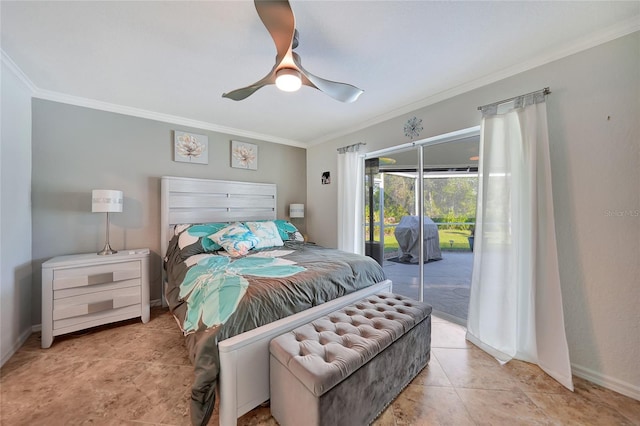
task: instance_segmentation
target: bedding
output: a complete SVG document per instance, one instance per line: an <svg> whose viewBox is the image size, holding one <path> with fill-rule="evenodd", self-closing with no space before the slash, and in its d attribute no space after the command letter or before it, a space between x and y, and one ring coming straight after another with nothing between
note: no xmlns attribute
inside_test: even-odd
<svg viewBox="0 0 640 426"><path fill-rule="evenodd" d="M184 259L178 243L184 228L170 241L164 265L167 273L166 299L186 337L186 345L195 371L190 410L192 424L206 424L213 410L215 391L219 370L218 342L225 339L307 309L384 280L385 276L381 267L371 258L309 244L293 239L297 230L287 233L287 240L280 246L250 251L247 256L233 257L221 250L215 253L204 251Z"/></svg>

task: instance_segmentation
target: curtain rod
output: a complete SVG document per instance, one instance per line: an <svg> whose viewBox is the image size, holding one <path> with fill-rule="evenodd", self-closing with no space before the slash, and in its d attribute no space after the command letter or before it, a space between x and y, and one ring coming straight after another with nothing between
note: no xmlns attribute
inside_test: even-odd
<svg viewBox="0 0 640 426"><path fill-rule="evenodd" d="M355 144L354 144L346 146L339 148L337 148L337 151L341 154L348 152L357 151L358 151L361 145L366 145L366 143L357 143Z"/></svg>
<svg viewBox="0 0 640 426"><path fill-rule="evenodd" d="M516 96L495 102L482 106L478 106L477 109L480 110L490 106L499 105L510 101L520 97L529 95L534 94L539 92L543 92L544 95L547 95L551 93L551 92L549 87L545 87L544 89L539 90L521 95Z"/></svg>

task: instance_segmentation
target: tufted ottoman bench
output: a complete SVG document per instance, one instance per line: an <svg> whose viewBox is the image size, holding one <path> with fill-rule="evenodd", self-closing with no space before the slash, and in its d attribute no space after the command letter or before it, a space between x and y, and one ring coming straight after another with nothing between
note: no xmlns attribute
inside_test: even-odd
<svg viewBox="0 0 640 426"><path fill-rule="evenodd" d="M426 365L430 358L431 324L431 306L400 295L385 293L371 296L277 337L270 342L270 379L271 413L281 425L309 426L314 425L366 425L373 421L402 390Z"/></svg>

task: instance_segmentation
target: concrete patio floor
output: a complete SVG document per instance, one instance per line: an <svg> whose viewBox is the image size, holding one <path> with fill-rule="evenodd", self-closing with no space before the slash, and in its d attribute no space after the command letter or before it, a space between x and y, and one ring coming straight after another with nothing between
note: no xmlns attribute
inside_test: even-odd
<svg viewBox="0 0 640 426"><path fill-rule="evenodd" d="M473 262L473 252L458 252L442 251L442 260L429 262L424 265L424 301L432 305L434 310L454 318L446 318L462 324L466 324ZM383 266L388 279L392 280L394 292L417 300L419 296L419 265L398 263L385 260Z"/></svg>

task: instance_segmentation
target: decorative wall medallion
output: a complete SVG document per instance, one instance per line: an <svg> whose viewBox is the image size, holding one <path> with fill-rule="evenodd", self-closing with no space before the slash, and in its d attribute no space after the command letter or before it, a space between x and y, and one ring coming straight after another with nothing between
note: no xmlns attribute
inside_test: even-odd
<svg viewBox="0 0 640 426"><path fill-rule="evenodd" d="M404 126L404 130L405 136L409 137L412 140L418 137L420 133L423 129L422 123L422 119L418 119L415 117L411 117Z"/></svg>

